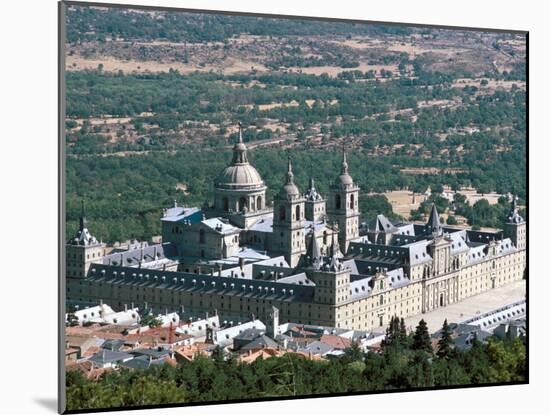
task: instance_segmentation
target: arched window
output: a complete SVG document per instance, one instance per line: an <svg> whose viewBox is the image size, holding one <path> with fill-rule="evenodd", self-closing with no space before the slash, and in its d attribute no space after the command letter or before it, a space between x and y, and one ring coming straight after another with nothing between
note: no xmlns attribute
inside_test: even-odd
<svg viewBox="0 0 550 415"><path fill-rule="evenodd" d="M242 197L239 200L239 212L242 212L247 205L247 203L246 198Z"/></svg>
<svg viewBox="0 0 550 415"><path fill-rule="evenodd" d="M223 210L227 212L228 210L229 212L229 206L228 199L227 197L223 197L222 202L223 206Z"/></svg>
<svg viewBox="0 0 550 415"><path fill-rule="evenodd" d="M199 242L200 244L204 244L205 242L205 233L204 229L200 229L199 232Z"/></svg>
<svg viewBox="0 0 550 415"><path fill-rule="evenodd" d="M279 211L279 219L282 221L286 219L286 211L284 206L280 206Z"/></svg>
<svg viewBox="0 0 550 415"><path fill-rule="evenodd" d="M355 205L355 198L353 192L350 196L350 209L354 209Z"/></svg>
<svg viewBox="0 0 550 415"><path fill-rule="evenodd" d="M255 205L256 207L255 200L252 196L251 200L251 204L250 204L252 212L253 211L255 211Z"/></svg>
<svg viewBox="0 0 550 415"><path fill-rule="evenodd" d="M300 220L301 218L301 212L300 205L297 205L296 208L296 220Z"/></svg>
<svg viewBox="0 0 550 415"><path fill-rule="evenodd" d="M257 210L261 210L262 208L262 197L260 196L258 196L256 202L256 206Z"/></svg>
<svg viewBox="0 0 550 415"><path fill-rule="evenodd" d="M327 244L328 236L326 229L323 233L323 244L325 245Z"/></svg>
<svg viewBox="0 0 550 415"><path fill-rule="evenodd" d="M339 194L335 195L335 205L336 209L340 209L341 207L341 198Z"/></svg>

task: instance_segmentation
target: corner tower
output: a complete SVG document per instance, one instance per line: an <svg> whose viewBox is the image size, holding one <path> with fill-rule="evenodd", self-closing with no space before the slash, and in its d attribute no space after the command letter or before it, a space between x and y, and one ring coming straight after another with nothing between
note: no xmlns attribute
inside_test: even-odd
<svg viewBox="0 0 550 415"><path fill-rule="evenodd" d="M522 250L526 249L527 241L527 236L526 223L524 219L520 216L518 212L517 201L517 195L513 200L512 209L508 215L506 221L504 225L504 235L512 240L517 249Z"/></svg>
<svg viewBox="0 0 550 415"><path fill-rule="evenodd" d="M302 255L306 252L305 235L305 214L304 209L305 201L294 182L291 162L289 157L288 164L287 175L285 183L274 199L273 226L273 250L282 253L291 267L296 267Z"/></svg>
<svg viewBox="0 0 550 415"><path fill-rule="evenodd" d="M331 187L328 200L327 211L330 220L337 222L340 232L338 237L340 245L343 249L346 254L350 241L359 237L359 212L358 205L359 187L355 185L352 178L349 174L347 160L345 151L343 151L342 166L341 173Z"/></svg>
<svg viewBox="0 0 550 415"><path fill-rule="evenodd" d="M80 219L79 220L79 228L74 237L67 242L66 249L66 278L85 278L92 263L101 262L104 252L104 245L97 240L94 236L92 236L87 228L87 223L84 210L84 203L82 202Z"/></svg>
<svg viewBox="0 0 550 415"><path fill-rule="evenodd" d="M351 270L343 265L341 261L342 255L339 248L337 239L334 233L329 255L326 259L321 254L317 244L314 231L312 231L312 239L308 256L309 266L307 270L308 277L315 283L314 300L317 303L338 306L347 302L350 297L350 288Z"/></svg>

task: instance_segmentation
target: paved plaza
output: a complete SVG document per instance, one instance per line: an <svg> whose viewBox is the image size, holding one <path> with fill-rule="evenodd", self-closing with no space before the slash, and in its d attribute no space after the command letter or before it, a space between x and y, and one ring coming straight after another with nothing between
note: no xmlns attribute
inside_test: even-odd
<svg viewBox="0 0 550 415"><path fill-rule="evenodd" d="M521 280L466 299L458 303L436 310L423 314L416 315L405 319L406 326L410 330L414 330L420 320L423 319L427 322L430 332L435 332L441 328L446 317L449 322L461 322L473 317L521 300L525 299L526 293L526 282Z"/></svg>

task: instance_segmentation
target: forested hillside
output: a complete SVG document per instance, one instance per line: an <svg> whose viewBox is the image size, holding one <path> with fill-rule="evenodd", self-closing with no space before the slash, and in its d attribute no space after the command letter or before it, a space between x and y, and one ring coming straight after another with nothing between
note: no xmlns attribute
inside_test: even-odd
<svg viewBox="0 0 550 415"><path fill-rule="evenodd" d="M321 22L234 16L84 8L74 6L68 12L66 149L67 155L67 236L74 233L81 200L85 200L93 232L107 242L131 237L148 238L158 233L160 212L175 199L190 206L211 203L214 177L229 160L239 121L253 161L272 192L281 184L287 155L293 158L300 190L305 190L308 177L314 176L322 192L327 192L329 181L338 174L341 147L347 148L351 173L362 189L361 212L365 218L378 212L396 217L384 195L371 195L401 189L422 193L447 186L453 189L473 188L479 193L518 194L523 205L526 197L526 126L525 37L511 34L412 28L388 25ZM495 226L502 219L502 207L480 205L474 212L473 203L460 213L474 226Z"/></svg>

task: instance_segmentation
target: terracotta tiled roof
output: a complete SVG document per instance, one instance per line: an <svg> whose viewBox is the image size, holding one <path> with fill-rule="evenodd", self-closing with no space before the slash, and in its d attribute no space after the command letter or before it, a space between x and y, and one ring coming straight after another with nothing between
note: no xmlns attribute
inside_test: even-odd
<svg viewBox="0 0 550 415"><path fill-rule="evenodd" d="M293 332L293 334L296 334L303 337L314 336L318 336L318 333L306 330L306 329L300 326L293 326L295 327L291 327L289 331Z"/></svg>
<svg viewBox="0 0 550 415"><path fill-rule="evenodd" d="M66 365L66 371L80 371L84 373L88 372L89 371L93 368L92 362L85 360L86 361L76 362L67 362Z"/></svg>
<svg viewBox="0 0 550 415"><path fill-rule="evenodd" d="M174 350L176 357L182 358L188 361L193 360L198 353L204 356L209 356L211 351L215 346L211 344L200 342L202 343L195 343L191 345L177 346Z"/></svg>
<svg viewBox="0 0 550 415"><path fill-rule="evenodd" d="M88 379L95 380L99 379L104 373L112 369L106 369L100 368L94 369L92 362L88 361L83 361L76 363L66 363L66 371L79 371L83 373Z"/></svg>
<svg viewBox="0 0 550 415"><path fill-rule="evenodd" d="M317 360L322 361L326 360L326 359L319 355L311 354L312 353L298 352L290 352L293 353L295 355L311 360Z"/></svg>
<svg viewBox="0 0 550 415"><path fill-rule="evenodd" d="M173 367L176 367L178 363L177 363L176 359L175 359L168 357L164 359L164 361L167 365L168 364Z"/></svg>
<svg viewBox="0 0 550 415"><path fill-rule="evenodd" d="M279 350L272 348L266 348L254 351L251 351L248 353L240 355L236 360L243 363L253 363L256 359L261 358L265 359L276 356L280 356L284 355L287 351Z"/></svg>
<svg viewBox="0 0 550 415"><path fill-rule="evenodd" d="M352 343L353 342L349 339L338 336L332 335L322 335L320 339L320 341L329 345L337 349L338 349L342 350L350 347Z"/></svg>

